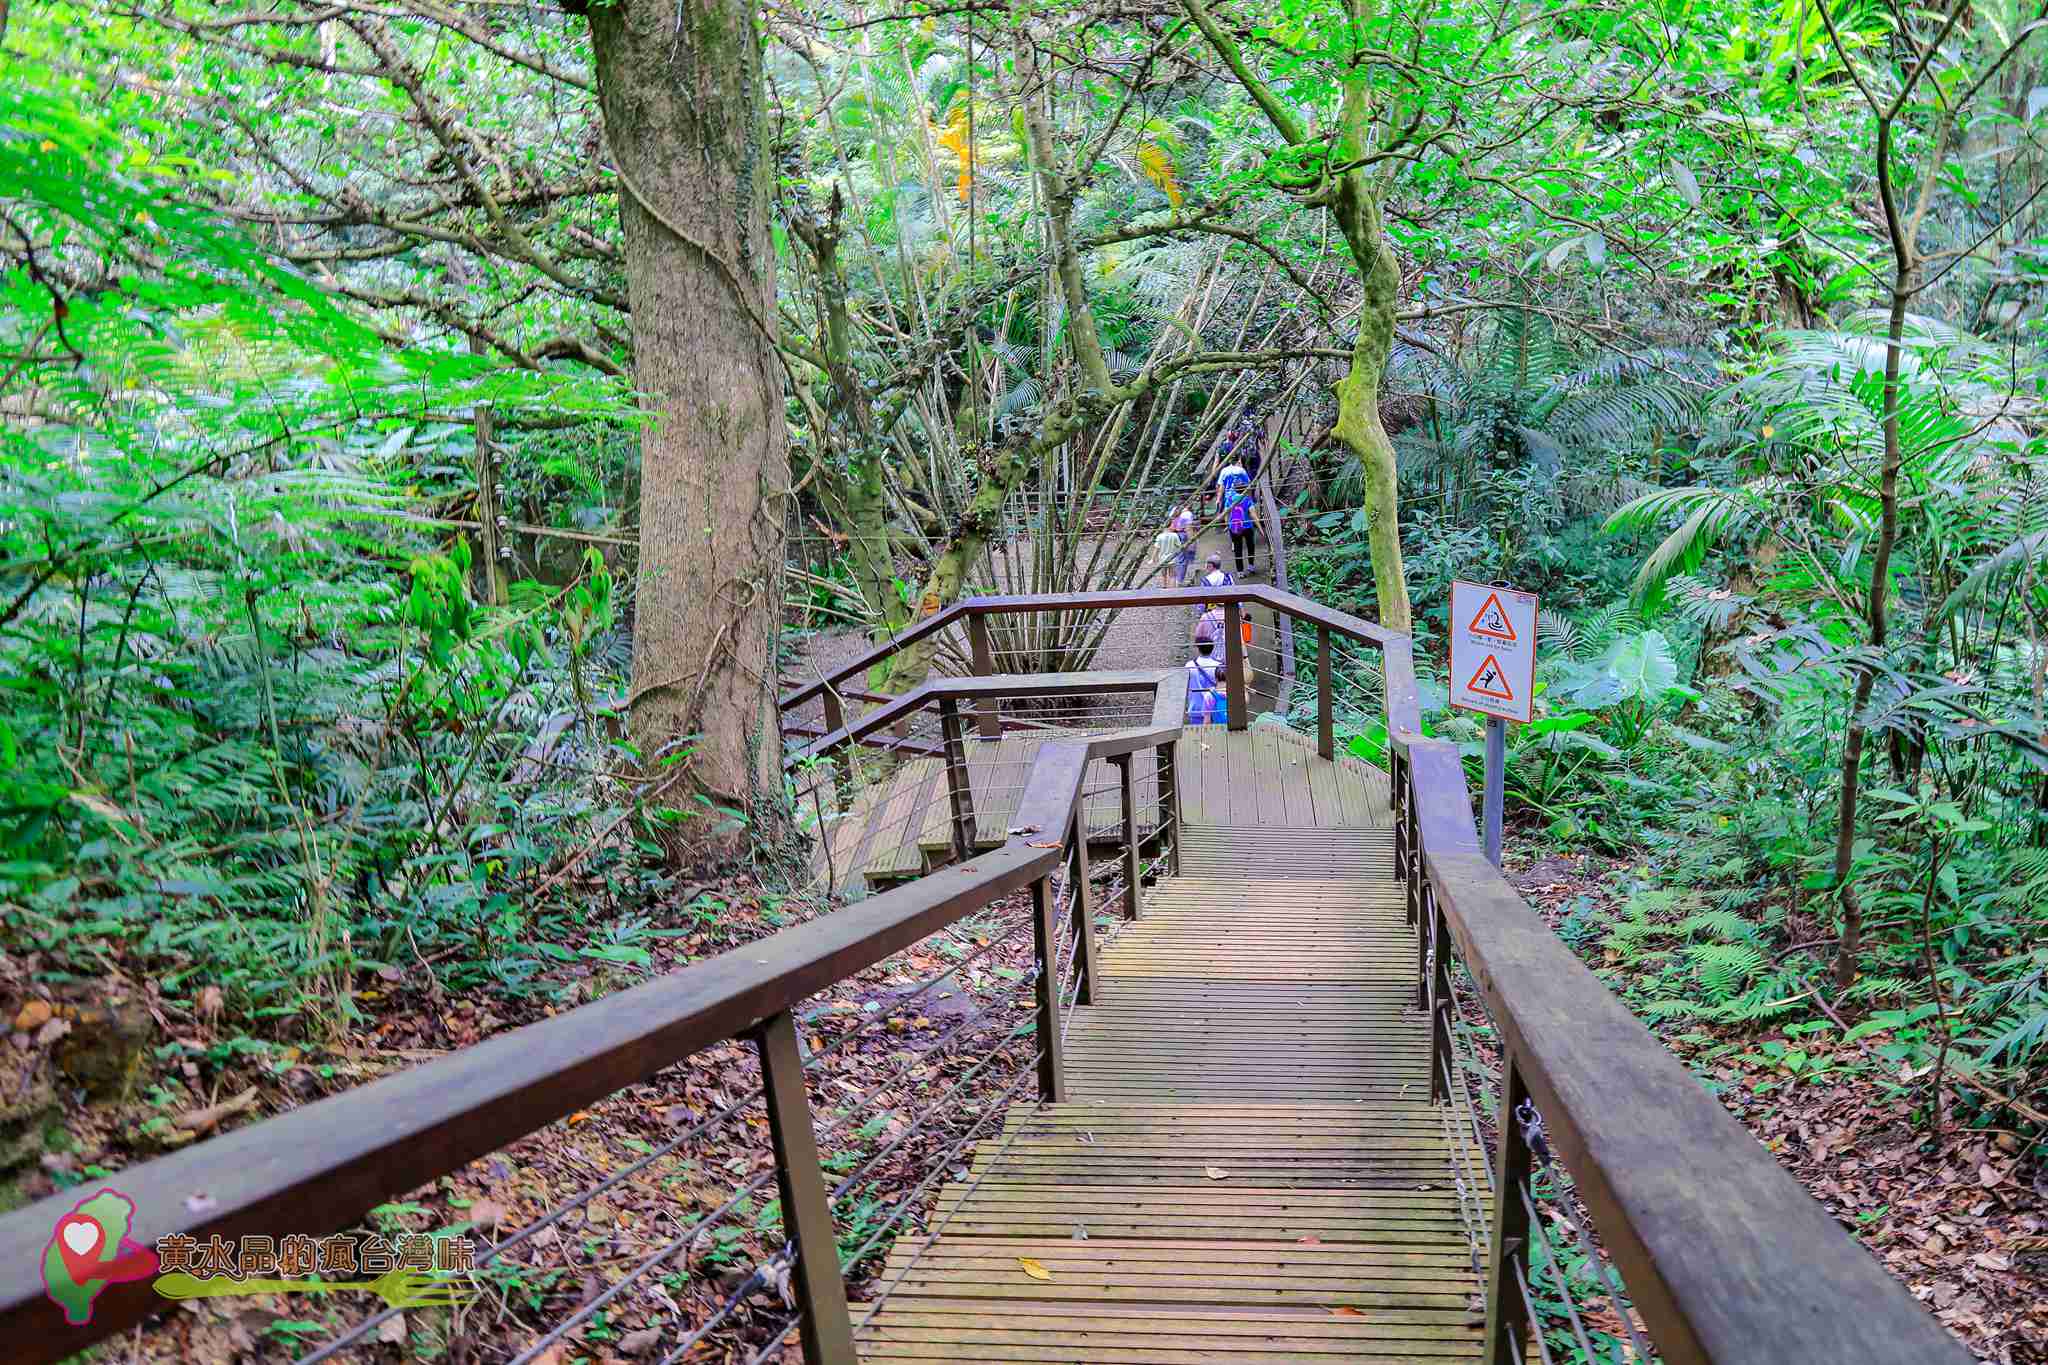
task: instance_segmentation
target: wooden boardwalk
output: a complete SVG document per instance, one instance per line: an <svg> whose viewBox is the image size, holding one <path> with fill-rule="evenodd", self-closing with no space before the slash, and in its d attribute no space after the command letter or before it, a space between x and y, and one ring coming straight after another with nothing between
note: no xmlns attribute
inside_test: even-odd
<svg viewBox="0 0 2048 1365"><path fill-rule="evenodd" d="M1068 1102L1016 1106L999 1134L983 1141L966 1178L944 1188L926 1223L931 1235L898 1241L874 1293L881 1303L860 1334L862 1361L1154 1362L1477 1359L1479 1286L1457 1200L1454 1142L1479 1169L1467 1136L1428 1101L1429 1035L1413 1005L1417 950L1395 879L1385 777L1359 763L1324 764L1285 733L1242 732L1191 732L1180 751L1196 775L1180 874L1148 890L1142 916L1104 945L1095 1003L1075 1009L1065 1037Z"/></svg>
<svg viewBox="0 0 2048 1365"><path fill-rule="evenodd" d="M1318 760L1312 738L1277 724L1255 724L1237 733L1218 726L1190 727L1176 744L1176 766L1182 777L1182 812L1189 825L1287 829L1390 828L1393 821L1386 773L1342 753L1334 763ZM952 859L950 809L941 761L921 758L902 762L888 778L865 789L829 827L829 860L823 840L816 844L815 871L842 892L861 882L870 890L915 877ZM1025 777L1045 734L1014 731L996 740L967 740L978 848L995 848L1005 840ZM1116 778L1106 763L1096 763L1086 779L1085 817L1092 833L1106 846L1122 839ZM1133 759L1141 811L1156 810L1156 759L1148 752ZM1140 824L1141 837L1151 837L1149 814Z"/></svg>

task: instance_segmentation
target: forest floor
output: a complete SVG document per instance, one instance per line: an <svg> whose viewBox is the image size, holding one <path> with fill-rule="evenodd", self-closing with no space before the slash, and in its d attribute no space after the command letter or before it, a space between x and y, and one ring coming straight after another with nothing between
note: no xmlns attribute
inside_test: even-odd
<svg viewBox="0 0 2048 1365"><path fill-rule="evenodd" d="M2025 1149L2013 1133L1955 1127L1937 1147L1924 1124L1925 1085L1904 1083L1895 1065L1877 1056L1881 1035L1844 1043L1843 1030L1816 1008L1808 1021L1825 1027L1790 1037L1783 1021L1768 1027L1711 1024L1697 1019L1649 1025L1804 1186L1947 1326L1986 1360L2031 1365L2048 1362L2048 1169L2025 1166L2011 1154ZM1619 907L1641 877L1632 861L1591 855L1515 857L1511 845L1506 870L1510 880L1555 928L1570 915ZM1588 963L1615 991L1627 994L1626 969L1594 957Z"/></svg>
<svg viewBox="0 0 2048 1365"><path fill-rule="evenodd" d="M475 1278L483 1296L463 1310L460 1340L446 1309L371 1317L375 1305L262 1296L193 1301L99 1349L97 1357L128 1362L290 1361L347 1328L370 1320L371 1330L341 1360L504 1361L539 1346L534 1365L660 1358L688 1331L714 1321L687 1361L777 1360L789 1306L787 1276L771 1264L780 1239L771 1151L753 1047L722 1043L375 1211L357 1233L467 1235L479 1248L557 1213L557 1220L504 1254ZM877 1238L849 1287L856 1296L891 1244L881 1222L933 1172L960 1174L972 1154L962 1135L1000 1116L994 1097L1029 1065L1026 1049L1005 1039L1030 1007L1028 905L1021 896L988 909L811 1001L802 1026L822 1152L829 1175L855 1175L853 1242ZM386 1075L556 1012L540 1002L459 1002L399 981L366 1002L366 1025L329 1048L305 1048L289 1065L203 1064L211 1023L164 1019L201 1058L148 1069L125 1102L63 1106L71 1143L24 1183L23 1196L106 1176L159 1150L141 1127L162 1110L149 1099L169 1085L234 1099L204 1130L222 1131ZM727 884L672 921L689 933L660 942L652 972L665 972L754 940L807 916L759 885ZM0 1050L0 1093L20 1094L44 1050L32 1041ZM541 1345L552 1326L625 1281L629 1286L553 1343ZM0 973L0 993L17 1002L41 997L24 989L24 961ZM954 1097L943 1113L929 1107L941 1091ZM632 982L592 981L590 995Z"/></svg>

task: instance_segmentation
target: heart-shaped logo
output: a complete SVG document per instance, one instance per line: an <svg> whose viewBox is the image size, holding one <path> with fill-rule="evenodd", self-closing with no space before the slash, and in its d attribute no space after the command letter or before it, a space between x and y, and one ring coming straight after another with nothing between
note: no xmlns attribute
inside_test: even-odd
<svg viewBox="0 0 2048 1365"><path fill-rule="evenodd" d="M86 1218L78 1218L67 1222L62 1229L61 1236L64 1243L75 1255L85 1255L95 1250L100 1244L103 1234L98 1224L93 1220Z"/></svg>

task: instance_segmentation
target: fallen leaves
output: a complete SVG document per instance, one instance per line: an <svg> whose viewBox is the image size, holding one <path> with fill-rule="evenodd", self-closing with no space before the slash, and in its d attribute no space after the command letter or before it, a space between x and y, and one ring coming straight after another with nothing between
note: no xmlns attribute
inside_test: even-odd
<svg viewBox="0 0 2048 1365"><path fill-rule="evenodd" d="M1367 1316L1362 1310L1351 1306L1336 1306L1328 1310L1333 1316L1348 1317L1363 1317Z"/></svg>
<svg viewBox="0 0 2048 1365"><path fill-rule="evenodd" d="M1048 1281L1053 1278L1052 1273L1038 1260L1028 1257L1018 1257L1019 1266L1027 1276L1037 1280Z"/></svg>
<svg viewBox="0 0 2048 1365"><path fill-rule="evenodd" d="M505 1222L509 1215L509 1211L505 1205L493 1200L481 1199L473 1202L467 1211L471 1223L477 1230L488 1231L493 1230Z"/></svg>
<svg viewBox="0 0 2048 1365"><path fill-rule="evenodd" d="M637 1356L649 1353L654 1349L661 1339L662 1331L660 1327L656 1326L641 1329L624 1335L617 1341L617 1349L620 1354L628 1356Z"/></svg>
<svg viewBox="0 0 2048 1365"><path fill-rule="evenodd" d="M1211 1180L1220 1180L1227 1179L1230 1173L1226 1170L1217 1166L1209 1165L1204 1168L1204 1173Z"/></svg>

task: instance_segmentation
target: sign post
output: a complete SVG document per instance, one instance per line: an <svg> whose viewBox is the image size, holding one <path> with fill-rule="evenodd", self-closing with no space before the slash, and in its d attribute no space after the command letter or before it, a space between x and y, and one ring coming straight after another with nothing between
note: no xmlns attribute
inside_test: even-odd
<svg viewBox="0 0 2048 1365"><path fill-rule="evenodd" d="M1450 705L1487 715L1482 826L1486 857L1499 867L1501 855L1506 721L1526 723L1531 719L1535 672L1537 596L1510 588L1459 581L1452 583L1450 633Z"/></svg>

